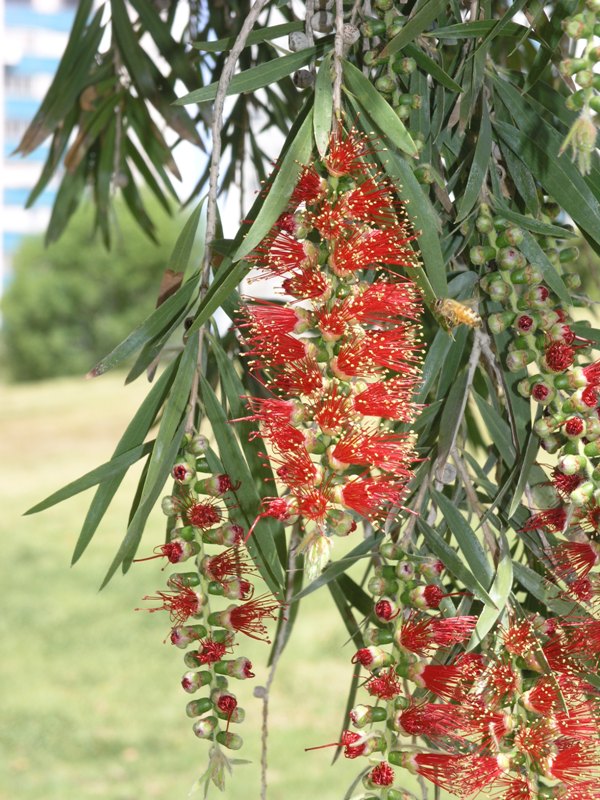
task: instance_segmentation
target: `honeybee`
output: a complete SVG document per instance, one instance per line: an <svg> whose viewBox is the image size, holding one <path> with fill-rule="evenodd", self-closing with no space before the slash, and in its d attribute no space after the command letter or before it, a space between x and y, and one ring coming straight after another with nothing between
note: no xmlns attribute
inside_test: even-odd
<svg viewBox="0 0 600 800"><path fill-rule="evenodd" d="M435 303L435 311L443 320L447 328L452 329L463 323L470 327L477 328L482 325L482 318L477 312L467 304L450 298L438 298Z"/></svg>

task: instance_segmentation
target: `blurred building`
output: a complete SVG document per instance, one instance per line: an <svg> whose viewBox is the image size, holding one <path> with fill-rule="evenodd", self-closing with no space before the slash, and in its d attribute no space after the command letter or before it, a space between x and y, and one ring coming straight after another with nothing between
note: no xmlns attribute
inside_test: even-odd
<svg viewBox="0 0 600 800"><path fill-rule="evenodd" d="M0 102L2 118L0 126L0 141L2 145L3 163L0 172L0 187L2 191L2 211L0 215L0 294L10 277L12 255L23 235L43 232L48 222L56 188L55 182L40 196L32 209L24 210L25 203L39 176L43 164L48 154L48 141L26 158L11 156L49 87L67 43L78 0L0 0L0 58L2 62L3 74Z"/></svg>

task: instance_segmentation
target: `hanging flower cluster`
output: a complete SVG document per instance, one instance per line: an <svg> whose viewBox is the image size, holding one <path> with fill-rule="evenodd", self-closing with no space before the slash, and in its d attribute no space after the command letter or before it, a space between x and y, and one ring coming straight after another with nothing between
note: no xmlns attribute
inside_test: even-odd
<svg viewBox="0 0 600 800"><path fill-rule="evenodd" d="M235 751L242 746L242 738L230 729L231 724L243 722L245 714L229 685L230 679L244 680L254 677L250 660L242 655L233 658L237 635L241 633L253 639L269 641L265 620L275 619L280 605L270 594L254 597L253 577L257 571L246 551L244 529L228 520L228 508L232 508L232 494L237 488L228 475L220 474L200 477L198 470L209 470L203 457L209 444L204 436L187 436L184 442L184 450L173 467L174 493L162 499L162 509L173 525L167 543L158 547L153 558L163 557L173 565L195 559L195 568L189 571L172 573L167 580L167 589L143 598L158 603L150 612L167 611L172 624L169 639L176 647L187 650L183 659L188 669L180 682L185 692L192 694L203 688L208 695L191 701L186 706L187 716L194 718L193 731L197 737L212 741L217 747L211 750L211 758L217 766L223 762L217 750L219 745ZM217 598L236 601L219 610L212 608ZM207 554L206 547L219 546L217 554Z"/></svg>
<svg viewBox="0 0 600 800"><path fill-rule="evenodd" d="M438 580L444 567L434 559L406 557L398 546L388 542L380 547L384 564L368 586L375 594L371 626L365 634L369 645L357 651L352 660L367 672L363 685L370 700L351 709L349 728L338 743L347 758L368 757L373 764L363 779L369 800L402 800L403 768L460 797L472 797L481 792L495 800L536 800L549 797L565 800L593 800L600 793L600 699L597 689L587 682L587 676L596 672L600 653L600 621L588 616L569 615L563 618L513 617L506 628L493 634L493 642L475 652L466 649L478 620L472 616L445 616L437 610L447 594Z"/></svg>
<svg viewBox="0 0 600 800"><path fill-rule="evenodd" d="M419 320L423 309L415 285L397 270L415 264L408 223L393 186L373 169L373 143L357 131L344 132L340 127L331 137L327 156L304 169L291 197L289 208L250 258L262 277L281 278L281 288L292 299L284 304L256 301L247 303L239 323L251 369L269 393L247 399L251 419L259 423L281 491L279 497L267 502L256 520L269 516L288 524L302 517L306 532L303 544L309 577L318 574L329 559L333 534L345 536L356 528L356 519L378 521L401 505L415 457L411 434L394 432L395 422L411 423L418 411L412 397L420 377L421 346Z"/></svg>
<svg viewBox="0 0 600 800"><path fill-rule="evenodd" d="M493 245L473 249L470 256L477 262L494 258L498 269L482 278L481 285L493 299L504 304L508 308L487 318L490 327L496 334L507 329L513 333L507 358L507 369L517 372L528 366L530 374L518 384L519 392L539 404L543 412L533 427L546 451L558 455L549 482L555 498L552 505L533 514L523 527L523 532L544 531L543 546L548 568L556 579L563 582L565 594L587 603L598 603L598 586L588 573L600 562L600 546L597 542L600 522L600 363L591 361L591 342L575 332L572 320L542 279L541 269L527 262L518 246L523 241L524 231L504 223L501 227L493 222L485 205L478 218L478 227L486 231ZM539 242L548 257L558 265L567 263L577 257L576 247L556 248L556 241L545 238ZM577 275L565 275L565 281L571 289L577 285ZM552 205L546 208L552 214Z"/></svg>

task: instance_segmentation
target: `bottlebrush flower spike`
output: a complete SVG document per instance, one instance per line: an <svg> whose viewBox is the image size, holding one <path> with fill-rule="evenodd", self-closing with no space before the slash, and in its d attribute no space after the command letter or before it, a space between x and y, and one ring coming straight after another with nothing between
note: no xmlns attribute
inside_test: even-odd
<svg viewBox="0 0 600 800"><path fill-rule="evenodd" d="M205 602L204 596L200 593L187 586L181 585L176 590L166 591L158 591L156 596L144 596L143 599L148 600L161 601L161 605L155 608L143 609L135 609L138 610L146 610L152 613L163 610L169 611L171 622L176 626L184 625L189 617L199 615Z"/></svg>
<svg viewBox="0 0 600 800"><path fill-rule="evenodd" d="M251 638L269 642L267 629L262 620L266 618L276 619L275 612L281 607L280 603L273 599L271 595L266 594L238 606L231 605L223 611L210 614L209 623L234 631L243 633Z"/></svg>

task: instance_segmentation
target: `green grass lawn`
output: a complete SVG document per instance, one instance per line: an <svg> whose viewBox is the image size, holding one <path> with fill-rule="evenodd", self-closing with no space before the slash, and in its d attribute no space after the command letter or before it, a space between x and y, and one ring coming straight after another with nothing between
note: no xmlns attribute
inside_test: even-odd
<svg viewBox="0 0 600 800"><path fill-rule="evenodd" d="M70 568L70 556L91 495L87 493L41 514L23 517L23 511L56 489L107 459L146 389L144 382L123 388L121 376L108 375L94 381L72 379L17 386L0 386L0 431L2 559L0 563L3 604L0 618L2 709L0 717L0 800L141 800L186 798L196 778L205 769L207 744L195 738L183 708L189 699L178 684L185 669L180 651L162 642L169 629L167 616L133 611L143 596L165 586L158 561L139 563L125 577L118 575L101 594L97 589L122 537L133 484L125 486L81 562ZM337 739L352 671L350 660L353 651L326 590L307 599L301 611L290 645L282 657L271 701L269 773L269 800L340 800L364 762L340 760L331 767L331 750L304 753L304 748ZM238 727L246 742L238 757L253 760L251 765L237 767L224 795L210 795L231 798L259 798L259 737L262 702L252 696L253 686L266 682L267 645L251 642L243 651L254 661L256 680L237 685L238 700L246 708L247 721ZM163 539L163 519L159 513L152 521L142 546L145 554Z"/></svg>

